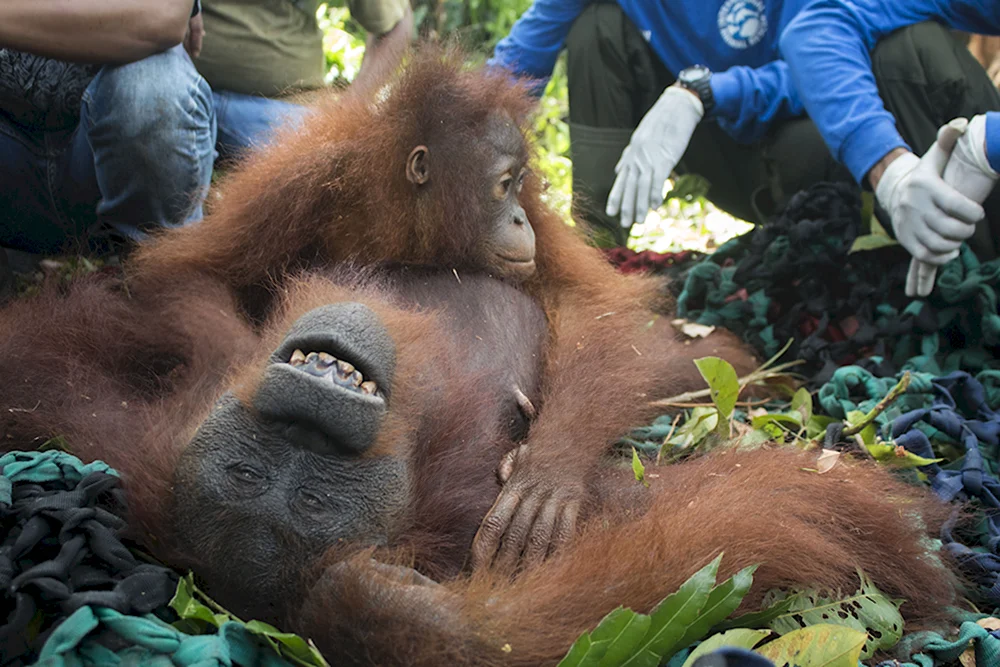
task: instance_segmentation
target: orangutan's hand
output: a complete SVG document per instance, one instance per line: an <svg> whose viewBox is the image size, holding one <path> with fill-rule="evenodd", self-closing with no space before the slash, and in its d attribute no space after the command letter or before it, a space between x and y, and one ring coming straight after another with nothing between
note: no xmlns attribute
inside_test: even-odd
<svg viewBox="0 0 1000 667"><path fill-rule="evenodd" d="M522 445L505 456L497 471L503 487L497 499L485 517L475 537L472 548L472 564L475 569L488 567L492 564L501 569L512 571L522 561L527 567L540 561L572 537L583 498L584 486L581 479L575 477L568 479L566 471L532 461L529 445Z"/></svg>
<svg viewBox="0 0 1000 667"><path fill-rule="evenodd" d="M375 628L395 626L402 622L412 625L415 634L439 642L455 641L472 633L463 614L464 607L460 596L412 568L382 563L362 553L325 567L316 585L312 589L301 611L307 631L319 634L329 625L329 618L350 615L352 622L376 632ZM350 655L352 649L362 654L369 654L373 649L392 648L362 644L344 649ZM371 664L384 664L377 659Z"/></svg>

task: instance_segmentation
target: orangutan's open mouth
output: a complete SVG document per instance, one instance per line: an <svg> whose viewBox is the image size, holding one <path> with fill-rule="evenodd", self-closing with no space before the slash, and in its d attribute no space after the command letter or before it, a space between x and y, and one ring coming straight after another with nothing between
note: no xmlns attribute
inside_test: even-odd
<svg viewBox="0 0 1000 667"><path fill-rule="evenodd" d="M366 380L363 374L351 363L342 359L338 359L328 352L324 351L311 351L307 353L297 348L292 353L287 364L315 377L326 379L337 386L369 396L377 395L379 390L376 382L372 380Z"/></svg>

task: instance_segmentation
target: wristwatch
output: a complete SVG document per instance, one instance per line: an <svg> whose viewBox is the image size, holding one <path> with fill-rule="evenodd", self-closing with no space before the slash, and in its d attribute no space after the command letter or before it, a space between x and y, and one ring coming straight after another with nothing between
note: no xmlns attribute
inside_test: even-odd
<svg viewBox="0 0 1000 667"><path fill-rule="evenodd" d="M683 87L693 91L698 95L703 105L705 117L709 117L715 106L715 102L710 83L712 74L711 70L707 67L703 65L695 65L681 70L677 77L677 83Z"/></svg>

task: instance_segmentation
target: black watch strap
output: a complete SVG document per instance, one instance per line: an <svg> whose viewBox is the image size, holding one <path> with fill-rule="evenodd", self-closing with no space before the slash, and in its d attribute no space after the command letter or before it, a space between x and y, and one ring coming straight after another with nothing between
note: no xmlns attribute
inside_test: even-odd
<svg viewBox="0 0 1000 667"><path fill-rule="evenodd" d="M706 66L700 65L697 65L683 69L678 75L677 82L682 86L697 93L703 105L704 113L704 117L710 117L715 107L715 102L711 86L711 80L712 72Z"/></svg>

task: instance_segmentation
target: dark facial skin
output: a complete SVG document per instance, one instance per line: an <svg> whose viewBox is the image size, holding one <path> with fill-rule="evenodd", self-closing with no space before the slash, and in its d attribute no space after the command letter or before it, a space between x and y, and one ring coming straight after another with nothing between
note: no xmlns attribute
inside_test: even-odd
<svg viewBox="0 0 1000 667"><path fill-rule="evenodd" d="M523 278L529 277L535 271L535 234L519 201L524 180L528 173L525 165L524 140L517 126L503 115L496 114L489 120L484 144L489 147L489 172L487 182L490 186L489 192L484 198L491 213L491 233L485 236L481 248L484 257L492 268L505 276Z"/></svg>
<svg viewBox="0 0 1000 667"><path fill-rule="evenodd" d="M299 600L301 579L308 565L330 547L342 547L345 553L368 546L391 545L408 527L414 465L407 454L425 439L423 427L438 414L435 408L450 380L433 361L419 373L417 396L427 404L415 411L407 441L390 443L391 455L372 455L372 447L390 410L399 403L393 383L398 372L396 343L374 311L358 303L335 303L309 312L295 323L268 360L259 389L248 407L229 392L220 400L184 452L175 477L174 514L181 549L199 558L192 566L213 596L243 616L275 621L284 610L271 606L278 602ZM391 292L413 307L440 309L447 337L426 342L446 350L455 367L491 382L505 398L490 402L491 413L469 421L459 437L480 452L498 448L497 458L527 431L527 421L519 409L517 392L539 401L538 364L546 336L545 316L529 297L498 281L472 274L456 282L452 273L404 269L393 279ZM355 367L350 373L319 355L328 354ZM462 539L470 544L478 519Z"/></svg>
<svg viewBox="0 0 1000 667"><path fill-rule="evenodd" d="M525 142L520 130L506 114L496 113L488 118L483 137L476 142L476 150L482 154L485 177L477 180L486 231L482 236L476 252L478 260L471 263L492 273L498 277L522 280L529 278L535 272L535 233L519 200L524 181L528 174ZM408 158L406 168L407 179L419 186L430 183L433 177L430 161L431 149L424 145L413 148Z"/></svg>
<svg viewBox="0 0 1000 667"><path fill-rule="evenodd" d="M317 309L298 320L270 360L252 410L227 393L199 429L184 454L177 472L175 490L177 522L182 536L209 565L197 568L214 593L263 619L276 617L269 603L282 599L301 577L301 566L320 555L325 548L342 540L360 546L385 544L409 497L407 462L403 457L362 457L373 443L388 403L396 352L388 333L371 310L357 303L339 303ZM363 378L377 378L378 386L370 395L362 392L354 370L310 355L322 351L363 370ZM296 349L309 359L297 359ZM251 589L251 598L239 593Z"/></svg>

